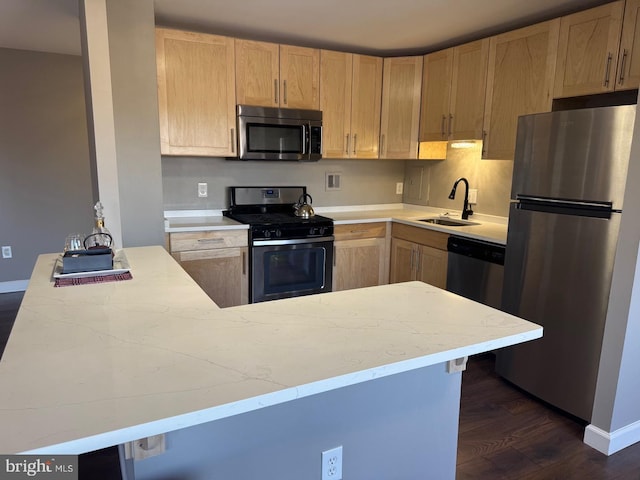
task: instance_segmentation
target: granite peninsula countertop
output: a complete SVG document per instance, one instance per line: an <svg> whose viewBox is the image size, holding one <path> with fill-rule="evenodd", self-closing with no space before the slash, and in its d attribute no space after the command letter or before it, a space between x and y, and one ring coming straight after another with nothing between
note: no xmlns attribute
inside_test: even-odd
<svg viewBox="0 0 640 480"><path fill-rule="evenodd" d="M219 309L162 247L124 248L134 279L116 282L54 288L51 275L58 254L40 255L0 364L0 453L78 454L243 413L322 392L538 338L543 334L540 326L420 282L395 284Z"/></svg>
<svg viewBox="0 0 640 480"><path fill-rule="evenodd" d="M377 205L334 207L314 207L315 212L333 219L335 225L341 225L357 223L379 222L384 221L401 223L421 228L440 231L445 233L506 245L508 218L478 214L471 216L469 220L480 224L469 226L458 226L454 227L420 222L420 219L444 215L450 218L460 218L460 212L438 208L404 204L391 204L387 205ZM190 211L182 213L178 211L165 212L165 230L168 233L245 228L249 227L222 216L222 210L218 211Z"/></svg>

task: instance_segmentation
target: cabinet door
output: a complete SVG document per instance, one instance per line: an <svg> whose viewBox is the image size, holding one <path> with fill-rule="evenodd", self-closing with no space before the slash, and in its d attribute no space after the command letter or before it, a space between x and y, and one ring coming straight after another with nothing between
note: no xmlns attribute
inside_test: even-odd
<svg viewBox="0 0 640 480"><path fill-rule="evenodd" d="M320 109L323 113L323 158L349 158L349 153L351 114L352 76L353 54L323 50L321 54L320 77Z"/></svg>
<svg viewBox="0 0 640 480"><path fill-rule="evenodd" d="M161 154L174 155L235 156L235 116L234 40L226 37L164 29L156 29L156 47L158 78L158 93L161 145Z"/></svg>
<svg viewBox="0 0 640 480"><path fill-rule="evenodd" d="M373 286L385 284L385 238L367 238L356 240L338 241L334 242L335 250L334 257L335 265L333 277L334 281L333 290L336 291Z"/></svg>
<svg viewBox="0 0 640 480"><path fill-rule="evenodd" d="M518 115L550 111L552 99L558 35L560 20L556 19L491 37L490 43L484 125L483 158L498 159L513 159L514 154Z"/></svg>
<svg viewBox="0 0 640 480"><path fill-rule="evenodd" d="M627 0L625 7L622 34L619 54L616 90L622 90L637 89L640 85L640 17L638 14L640 10L640 0Z"/></svg>
<svg viewBox="0 0 640 480"><path fill-rule="evenodd" d="M419 245L417 266L416 279L440 288L445 289L446 287L447 266L448 252L428 246Z"/></svg>
<svg viewBox="0 0 640 480"><path fill-rule="evenodd" d="M353 55L353 71L351 117L351 135L349 141L350 157L361 158L378 158L379 154L380 125L383 71L383 58L363 55Z"/></svg>
<svg viewBox="0 0 640 480"><path fill-rule="evenodd" d="M383 70L383 94L381 118L381 158L417 159L421 86L423 57L417 57L405 57L385 58Z"/></svg>
<svg viewBox="0 0 640 480"><path fill-rule="evenodd" d="M279 107L279 44L236 39L236 62L235 67L237 91L237 103L258 106Z"/></svg>
<svg viewBox="0 0 640 480"><path fill-rule="evenodd" d="M396 283L416 280L414 264L416 260L415 258L417 254L416 249L417 246L413 243L402 239L392 238L391 240L390 283Z"/></svg>
<svg viewBox="0 0 640 480"><path fill-rule="evenodd" d="M280 107L319 110L319 79L320 51L316 49L285 45L280 45L280 80L281 90Z"/></svg>
<svg viewBox="0 0 640 480"><path fill-rule="evenodd" d="M218 249L178 252L172 254L182 267L220 308L234 306L248 303L247 248L223 248Z"/></svg>
<svg viewBox="0 0 640 480"><path fill-rule="evenodd" d="M487 72L489 53L489 38L455 47L454 50L451 87L449 126L449 140L482 139L482 134L486 90Z"/></svg>
<svg viewBox="0 0 640 480"><path fill-rule="evenodd" d="M622 0L562 17L561 22L558 49L557 69L554 94L556 98L609 92L614 90L624 1Z"/></svg>
<svg viewBox="0 0 640 480"><path fill-rule="evenodd" d="M422 89L419 141L438 141L447 140L450 109L450 93L453 63L454 49L450 48L445 50L425 55Z"/></svg>

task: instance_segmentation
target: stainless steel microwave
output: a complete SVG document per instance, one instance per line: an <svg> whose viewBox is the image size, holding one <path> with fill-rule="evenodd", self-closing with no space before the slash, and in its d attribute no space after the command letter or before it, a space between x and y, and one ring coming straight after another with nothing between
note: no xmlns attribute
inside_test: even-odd
<svg viewBox="0 0 640 480"><path fill-rule="evenodd" d="M245 160L318 161L322 156L322 111L311 110L274 108L238 105L237 110L238 145L238 159Z"/></svg>

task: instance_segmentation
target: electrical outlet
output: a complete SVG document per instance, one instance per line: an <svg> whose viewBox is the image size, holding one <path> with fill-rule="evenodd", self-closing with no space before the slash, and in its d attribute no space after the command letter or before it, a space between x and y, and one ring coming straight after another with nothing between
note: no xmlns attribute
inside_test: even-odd
<svg viewBox="0 0 640 480"><path fill-rule="evenodd" d="M342 480L342 461L343 447L339 446L329 450L322 452L322 471L321 480Z"/></svg>
<svg viewBox="0 0 640 480"><path fill-rule="evenodd" d="M13 258L12 257L12 250L11 246L2 246L1 248L2 254L2 258L7 259Z"/></svg>
<svg viewBox="0 0 640 480"><path fill-rule="evenodd" d="M403 182L397 182L396 185L396 194L403 194Z"/></svg>
<svg viewBox="0 0 640 480"><path fill-rule="evenodd" d="M341 190L341 173L337 172L326 172L325 175L326 182L325 183L325 191Z"/></svg>
<svg viewBox="0 0 640 480"><path fill-rule="evenodd" d="M469 203L472 204L477 204L477 198L478 190L476 189L469 189L468 198Z"/></svg>
<svg viewBox="0 0 640 480"><path fill-rule="evenodd" d="M208 184L206 183L198 183L198 197L208 197Z"/></svg>

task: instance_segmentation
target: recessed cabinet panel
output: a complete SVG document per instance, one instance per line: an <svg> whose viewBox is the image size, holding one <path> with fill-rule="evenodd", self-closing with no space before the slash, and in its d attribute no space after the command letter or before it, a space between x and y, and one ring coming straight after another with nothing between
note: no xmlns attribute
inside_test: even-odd
<svg viewBox="0 0 640 480"><path fill-rule="evenodd" d="M279 44L236 39L236 66L237 104L271 107L279 107Z"/></svg>
<svg viewBox="0 0 640 480"><path fill-rule="evenodd" d="M622 34L619 53L617 81L615 89L622 90L637 89L640 85L640 0L627 0L625 6Z"/></svg>
<svg viewBox="0 0 640 480"><path fill-rule="evenodd" d="M383 93L381 121L380 158L417 159L419 125L420 103L422 76L423 57L395 57L384 59L383 78Z"/></svg>
<svg viewBox="0 0 640 480"><path fill-rule="evenodd" d="M562 17L559 37L557 70L554 97L568 97L598 93L610 92L614 90L616 82L617 63L624 2L622 0L566 16Z"/></svg>
<svg viewBox="0 0 640 480"><path fill-rule="evenodd" d="M323 158L349 158L349 144L351 128L351 109L353 62L353 54L323 50L321 54L320 79L320 108L323 113Z"/></svg>
<svg viewBox="0 0 640 480"><path fill-rule="evenodd" d="M379 154L378 150L379 146L383 70L383 58L363 55L353 55L353 73L351 117L350 157L359 158L378 158Z"/></svg>
<svg viewBox="0 0 640 480"><path fill-rule="evenodd" d="M158 78L158 92L161 144L161 153L172 155L235 156L235 81L233 72L234 58L234 42L232 38L165 29L156 29L156 43Z"/></svg>
<svg viewBox="0 0 640 480"><path fill-rule="evenodd" d="M560 20L556 19L499 35L491 38L490 43L484 125L484 137L482 157L492 159L514 159L517 125L517 120L520 115L550 111L551 107L556 60L557 45Z"/></svg>

